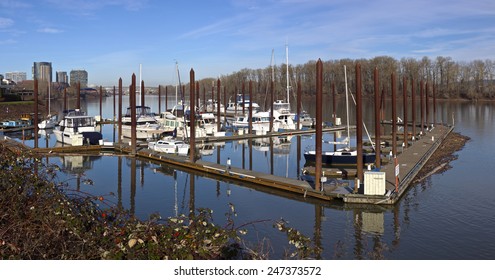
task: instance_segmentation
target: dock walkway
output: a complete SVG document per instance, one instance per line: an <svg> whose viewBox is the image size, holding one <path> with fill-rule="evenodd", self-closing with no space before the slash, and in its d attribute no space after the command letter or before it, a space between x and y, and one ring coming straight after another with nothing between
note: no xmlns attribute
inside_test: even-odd
<svg viewBox="0 0 495 280"><path fill-rule="evenodd" d="M142 147L136 152L136 156L189 169L195 170L203 174L209 174L221 177L227 180L254 184L267 191L276 190L306 197L311 197L327 201L335 199L340 199L347 203L386 204L395 204L406 191L416 175L447 136L454 128L452 127L438 125L421 138L413 142L410 146L399 153L397 157L399 165L399 176L400 180L397 192L395 185L395 163L391 159L388 164L382 166L381 171L386 173L386 188L388 195L364 195L362 190L355 194L352 185L345 183L341 183L337 180L330 180L323 185L323 190L319 191L314 188L314 184L301 180L276 176L270 174L234 167L227 169L226 165L200 160L190 162L189 157L160 153ZM119 145L115 143L112 145L83 147L41 148L35 150L40 153L54 153L95 152L99 151L105 153L109 152L131 154L130 145ZM235 135L228 138L218 137L203 139L204 142L229 141L257 137L252 135ZM284 132L288 135L314 133L310 131L296 131ZM268 137L276 135L263 135L262 137ZM275 136L285 135L279 133Z"/></svg>

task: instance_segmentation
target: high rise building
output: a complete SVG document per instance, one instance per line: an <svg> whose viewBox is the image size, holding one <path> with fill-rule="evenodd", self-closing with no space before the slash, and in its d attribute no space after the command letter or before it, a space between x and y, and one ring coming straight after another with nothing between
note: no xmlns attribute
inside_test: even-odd
<svg viewBox="0 0 495 280"><path fill-rule="evenodd" d="M61 84L63 83L67 83L67 85L69 81L68 78L67 72L63 71L57 71L56 74L56 82Z"/></svg>
<svg viewBox="0 0 495 280"><path fill-rule="evenodd" d="M88 75L87 71L83 70L72 70L70 73L70 85L72 86L76 86L79 81L80 83L81 88L84 88L88 86Z"/></svg>
<svg viewBox="0 0 495 280"><path fill-rule="evenodd" d="M22 81L26 80L27 74L26 76L26 72L20 72L14 71L16 72L6 72L5 74L5 78L14 81L16 84Z"/></svg>
<svg viewBox="0 0 495 280"><path fill-rule="evenodd" d="M39 81L45 81L52 82L52 66L51 62L34 62L34 65L32 70L33 78L33 79L37 79Z"/></svg>

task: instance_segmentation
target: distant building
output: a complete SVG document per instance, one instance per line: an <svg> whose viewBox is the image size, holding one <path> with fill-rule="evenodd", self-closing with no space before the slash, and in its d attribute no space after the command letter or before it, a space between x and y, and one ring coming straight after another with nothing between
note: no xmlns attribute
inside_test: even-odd
<svg viewBox="0 0 495 280"><path fill-rule="evenodd" d="M22 81L25 81L27 76L26 72L6 72L5 74L5 78L9 80L14 81L16 84Z"/></svg>
<svg viewBox="0 0 495 280"><path fill-rule="evenodd" d="M88 84L88 75L87 71L83 70L72 70L70 73L70 85L72 86L76 86L79 81L80 83L80 87L82 88L86 88Z"/></svg>
<svg viewBox="0 0 495 280"><path fill-rule="evenodd" d="M33 68L32 69L33 79L37 79L39 81L43 81L52 82L52 66L51 62L34 62Z"/></svg>
<svg viewBox="0 0 495 280"><path fill-rule="evenodd" d="M63 71L57 71L56 74L56 82L60 84L66 83L67 85L69 82L67 72Z"/></svg>

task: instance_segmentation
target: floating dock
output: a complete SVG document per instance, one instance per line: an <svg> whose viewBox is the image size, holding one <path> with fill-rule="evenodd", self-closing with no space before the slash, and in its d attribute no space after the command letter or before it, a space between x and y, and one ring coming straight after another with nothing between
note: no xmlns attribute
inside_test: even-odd
<svg viewBox="0 0 495 280"><path fill-rule="evenodd" d="M338 199L346 203L383 204L395 204L407 190L415 177L430 157L441 145L443 141L454 128L450 126L439 125L434 127L422 137L411 143L409 147L405 148L397 155L398 170L392 159L378 171L385 173L385 184L386 192L382 195L365 195L361 186L356 193L352 182L334 179L327 180L322 187L322 191L316 190L314 184L307 181L277 176L260 172L233 167L229 169L225 165L199 160L193 162L187 157L169 154L159 153L143 147L138 148L136 156L154 161L158 163L165 163L199 172L205 175L209 174L242 184L243 183L255 184L258 188L268 192L284 192L305 198L314 198L327 201ZM94 146L39 148L33 150L39 153L61 154L66 153L118 153L131 154L130 146L113 143L106 143L100 146ZM272 137L277 136L310 134L315 132L311 130L277 132L264 135L236 135L221 137L212 137L197 139L197 143L202 143L220 141L230 141L260 137ZM339 131L341 127L325 129L326 132ZM399 182L397 188L395 176L399 170ZM20 143L16 142L15 148L19 148Z"/></svg>

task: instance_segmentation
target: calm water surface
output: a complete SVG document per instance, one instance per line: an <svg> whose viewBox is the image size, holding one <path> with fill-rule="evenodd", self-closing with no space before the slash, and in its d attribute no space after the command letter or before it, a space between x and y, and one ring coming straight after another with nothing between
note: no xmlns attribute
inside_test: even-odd
<svg viewBox="0 0 495 280"><path fill-rule="evenodd" d="M451 123L454 117L456 131L471 138L463 150L457 152L458 159L451 163L452 168L441 174L434 175L411 188L396 206L347 205L340 203L325 203L307 200L301 197L271 194L260 189L240 185L217 178L209 178L170 166L118 156L79 156L49 157L47 161L61 166L65 172L59 177L75 188L98 195L103 195L113 192L114 196L108 197L113 203L122 205L143 219L157 212L163 217L187 214L190 208L211 208L214 212L214 222L221 225L226 221L225 215L229 210L229 203L233 204L238 215L235 219L237 225L247 224L248 233L245 238L253 244L263 242L270 248L271 259L283 258L285 249L290 247L285 236L272 227L274 222L282 218L311 238L324 249L320 257L324 259L495 259L495 214L495 189L493 185L495 178L493 159L495 155L495 103L463 103L447 102L438 105L436 119ZM288 143L277 145L270 151L265 142L228 142L202 149L203 160L224 163L229 156L235 166L297 179L304 164L303 151L315 143L312 136L291 137ZM113 98L105 98L103 106L103 118L113 118ZM83 109L93 115L99 115L98 100L83 102ZM112 125L102 127L103 137L110 141L118 138ZM55 145L54 137L47 138L42 136L39 141L39 147ZM154 111L158 110L157 97L149 96L146 102ZM368 127L372 128L373 112L365 110L364 114ZM345 122L345 105L339 107L338 114ZM314 108L309 104L304 107L314 116ZM94 181L93 186L82 183L88 178ZM326 140L333 140L333 135L325 135ZM329 120L330 113L327 108L325 120ZM25 141L27 145L34 146L33 141ZM354 115L351 105L351 124ZM162 110L166 106L162 100Z"/></svg>

